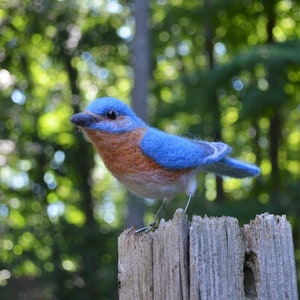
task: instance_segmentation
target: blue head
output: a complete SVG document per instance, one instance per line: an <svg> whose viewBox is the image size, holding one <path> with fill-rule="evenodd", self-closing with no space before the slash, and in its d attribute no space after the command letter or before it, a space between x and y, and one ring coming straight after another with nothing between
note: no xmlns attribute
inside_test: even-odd
<svg viewBox="0 0 300 300"><path fill-rule="evenodd" d="M97 98L86 108L86 112L73 115L71 119L71 122L76 125L81 127L85 127L92 130L98 130L107 132L118 133L131 131L142 127L146 127L145 123L134 114L130 107L121 101L115 98L107 97L102 98Z"/></svg>

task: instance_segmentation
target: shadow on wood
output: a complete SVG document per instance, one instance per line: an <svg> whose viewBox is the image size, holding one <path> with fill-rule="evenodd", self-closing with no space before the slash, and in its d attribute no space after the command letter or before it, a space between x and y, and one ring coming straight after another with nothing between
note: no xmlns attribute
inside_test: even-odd
<svg viewBox="0 0 300 300"><path fill-rule="evenodd" d="M296 271L291 227L285 216L275 216L267 213L257 216L250 224L239 227L237 219L230 217L211 218L205 217L193 216L191 224L182 209L178 209L175 213L173 219L167 222L161 221L159 227L155 232L141 233L136 234L134 228L125 230L119 237L118 243L119 261L119 300L146 299L177 300L175 299L219 299L298 299Z"/></svg>

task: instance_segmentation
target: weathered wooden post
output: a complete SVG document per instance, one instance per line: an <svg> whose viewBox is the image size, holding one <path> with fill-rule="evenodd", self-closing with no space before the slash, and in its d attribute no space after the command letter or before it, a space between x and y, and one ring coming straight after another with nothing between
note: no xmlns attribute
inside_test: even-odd
<svg viewBox="0 0 300 300"><path fill-rule="evenodd" d="M296 272L291 227L285 216L276 216L268 214L259 215L250 224L239 227L237 219L230 217L213 218L194 216L190 224L182 209L178 209L172 220L166 222L162 220L158 229L154 232L136 234L134 229L127 229L120 235L118 243L119 259L119 300L146 299L174 300L179 299L265 299L298 299Z"/></svg>
<svg viewBox="0 0 300 300"><path fill-rule="evenodd" d="M213 218L194 216L192 222L190 230L190 299L243 299L244 294L243 285L243 267L245 252L245 246L243 240L242 233L239 227L237 219L231 217Z"/></svg>

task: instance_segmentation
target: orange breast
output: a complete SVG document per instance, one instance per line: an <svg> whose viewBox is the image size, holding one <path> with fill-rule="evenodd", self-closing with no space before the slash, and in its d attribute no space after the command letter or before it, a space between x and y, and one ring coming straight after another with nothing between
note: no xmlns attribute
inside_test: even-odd
<svg viewBox="0 0 300 300"><path fill-rule="evenodd" d="M183 175L191 172L191 169L177 170L173 170L161 167L150 158L143 154L139 146L140 141L144 135L146 130L145 128L125 133L108 133L84 128L89 137L94 144L103 160L106 166L110 171L114 175L118 178L123 177L127 174L131 177L140 176L144 177L144 180L160 183L162 179L165 183L172 182L179 180Z"/></svg>

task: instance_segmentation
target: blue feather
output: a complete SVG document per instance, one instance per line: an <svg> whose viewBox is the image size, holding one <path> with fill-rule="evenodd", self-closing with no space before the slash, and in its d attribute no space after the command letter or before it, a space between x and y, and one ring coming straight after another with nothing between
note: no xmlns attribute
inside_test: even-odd
<svg viewBox="0 0 300 300"><path fill-rule="evenodd" d="M202 169L207 172L211 172L221 176L228 176L237 178L254 177L258 176L260 173L260 169L256 166L248 163L242 162L236 159L235 159L227 157L214 164L205 165Z"/></svg>
<svg viewBox="0 0 300 300"><path fill-rule="evenodd" d="M219 142L212 143L189 139L169 134L153 128L148 128L143 138L140 143L140 146L144 154L153 159L158 164L166 168L172 169L176 169L199 168L207 164L212 164L221 160L231 152L231 148L226 144Z"/></svg>
<svg viewBox="0 0 300 300"><path fill-rule="evenodd" d="M119 100L115 98L109 97L105 97L101 98L97 98L87 106L86 111L90 112L98 116L104 117L100 121L89 124L88 128L94 130L99 130L114 133L122 133L132 131L139 128L146 127L146 125L141 119L136 116L129 106ZM112 121L108 119L105 121L106 115L110 111L115 113L117 119Z"/></svg>

